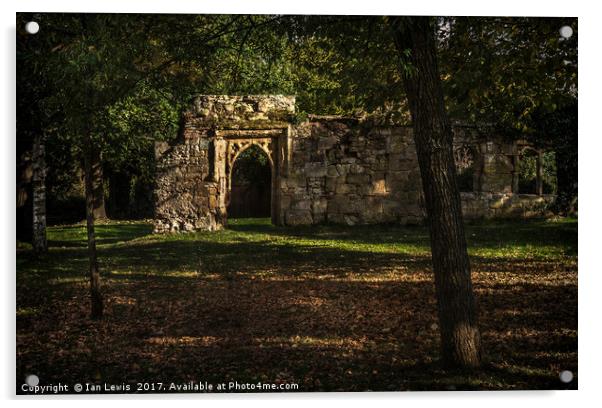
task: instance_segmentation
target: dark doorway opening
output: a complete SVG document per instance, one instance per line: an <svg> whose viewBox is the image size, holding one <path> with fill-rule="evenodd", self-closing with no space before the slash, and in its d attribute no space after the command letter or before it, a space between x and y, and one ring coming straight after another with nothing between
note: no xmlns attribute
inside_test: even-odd
<svg viewBox="0 0 602 408"><path fill-rule="evenodd" d="M239 154L233 165L231 176L231 187L229 203L227 211L229 218L248 218L271 217L271 197L272 175L271 164L268 156L259 146L252 145Z"/></svg>

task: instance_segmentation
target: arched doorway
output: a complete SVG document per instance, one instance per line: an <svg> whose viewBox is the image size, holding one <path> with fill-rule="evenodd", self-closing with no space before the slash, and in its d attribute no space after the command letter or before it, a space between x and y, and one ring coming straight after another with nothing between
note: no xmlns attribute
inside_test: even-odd
<svg viewBox="0 0 602 408"><path fill-rule="evenodd" d="M230 173L230 187L227 210L228 218L264 218L271 217L272 183L272 166L271 159L265 151L256 144L250 144L235 156Z"/></svg>

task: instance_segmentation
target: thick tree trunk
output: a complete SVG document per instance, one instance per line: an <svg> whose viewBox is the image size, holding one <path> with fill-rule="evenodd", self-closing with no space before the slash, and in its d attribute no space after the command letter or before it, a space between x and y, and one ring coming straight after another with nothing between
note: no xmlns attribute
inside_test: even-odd
<svg viewBox="0 0 602 408"><path fill-rule="evenodd" d="M481 344L474 298L461 209L461 204L452 147L453 137L451 127L446 114L436 58L436 47L431 19L427 17L395 17L390 20L396 45L404 64L411 63L411 71L403 78L413 122L415 142L422 179L426 210L429 222L433 265L438 305L443 362L449 366L459 368L477 368L481 361ZM406 59L408 49L410 53Z"/></svg>
<svg viewBox="0 0 602 408"><path fill-rule="evenodd" d="M95 148L91 150L90 155L91 165L90 174L92 181L92 213L95 220L102 220L107 218L105 207L104 186L103 170L101 160L100 150Z"/></svg>
<svg viewBox="0 0 602 408"><path fill-rule="evenodd" d="M96 201L95 191L97 191L95 173L94 160L96 156L95 148L89 143L84 154L85 187L86 205L86 218L88 246L89 266L90 293L91 297L91 319L102 319L103 311L103 301L100 288L100 279L95 238L95 228L94 224L95 218L94 213Z"/></svg>
<svg viewBox="0 0 602 408"><path fill-rule="evenodd" d="M47 252L46 219L46 199L45 180L46 174L45 147L43 137L40 135L35 137L32 154L32 168L33 172L32 177L33 213L33 232L32 243L34 251L39 254Z"/></svg>

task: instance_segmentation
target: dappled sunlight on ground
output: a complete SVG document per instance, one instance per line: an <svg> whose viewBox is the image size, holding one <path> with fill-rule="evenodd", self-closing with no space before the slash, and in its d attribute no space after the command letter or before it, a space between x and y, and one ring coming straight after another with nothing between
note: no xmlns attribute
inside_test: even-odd
<svg viewBox="0 0 602 408"><path fill-rule="evenodd" d="M216 233L157 236L144 224L127 224L120 241L120 224L103 226L110 239L103 239L100 229L99 251L106 316L100 323L88 320L85 232L64 227L49 229L50 243L71 241L72 245L51 246L48 256L38 260L27 250L17 251L17 380L34 371L44 381L214 381L272 381L278 378L300 383L300 390L512 389L576 388L576 381L567 386L558 381L559 370L577 371L577 222L494 223L467 227L475 290L479 304L486 363L482 371L470 374L449 373L438 366L438 326L427 229L420 227L378 226L350 228L330 226L290 229L276 227L263 220L236 220L229 229Z"/></svg>

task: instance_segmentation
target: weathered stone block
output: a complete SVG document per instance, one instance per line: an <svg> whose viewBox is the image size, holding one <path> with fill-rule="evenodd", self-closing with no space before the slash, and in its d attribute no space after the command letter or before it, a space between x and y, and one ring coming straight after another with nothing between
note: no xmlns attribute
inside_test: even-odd
<svg viewBox="0 0 602 408"><path fill-rule="evenodd" d="M359 220L358 216L347 214L346 213L343 217L344 221L346 225L351 226L358 224Z"/></svg>
<svg viewBox="0 0 602 408"><path fill-rule="evenodd" d="M312 162L314 163L305 163L304 170L306 178L307 177L322 177L326 176L327 172L327 168L325 164L323 163L318 163Z"/></svg>
<svg viewBox="0 0 602 408"><path fill-rule="evenodd" d="M319 198L312 201L311 208L313 214L315 219L316 214L319 214L324 213L327 211L328 201L326 198Z"/></svg>
<svg viewBox="0 0 602 408"><path fill-rule="evenodd" d="M378 180L373 180L371 184L371 194L375 194L380 195L387 193L386 182L384 179L376 179Z"/></svg>
<svg viewBox="0 0 602 408"><path fill-rule="evenodd" d="M330 177L337 177L340 175L337 169L337 166L335 165L329 165L327 168L327 176Z"/></svg>
<svg viewBox="0 0 602 408"><path fill-rule="evenodd" d="M342 194L340 195L347 194L353 194L357 193L357 190L358 186L356 185L344 183L338 183L340 184L336 184L336 188L335 190L336 194Z"/></svg>
<svg viewBox="0 0 602 408"><path fill-rule="evenodd" d="M284 194L280 196L280 203L281 207L285 209L289 209L291 205L292 200L291 196L287 194Z"/></svg>
<svg viewBox="0 0 602 408"><path fill-rule="evenodd" d="M404 139L399 135L392 135L387 138L388 143L387 144L387 152L395 154L396 153L400 153L407 148L407 145Z"/></svg>
<svg viewBox="0 0 602 408"><path fill-rule="evenodd" d="M333 177L327 177L325 180L324 189L326 193L334 193L336 190L337 182L337 178Z"/></svg>
<svg viewBox="0 0 602 408"><path fill-rule="evenodd" d="M296 200L291 204L291 208L294 210L310 210L311 208L311 201L309 200Z"/></svg>
<svg viewBox="0 0 602 408"><path fill-rule="evenodd" d="M398 157L389 157L388 166L388 170L393 172L396 171L410 171L416 168L418 164L417 161L407 159ZM394 156L399 156L398 154Z"/></svg>
<svg viewBox="0 0 602 408"><path fill-rule="evenodd" d="M301 225L310 225L314 222L310 210L290 210L286 212L285 221L286 225L294 226Z"/></svg>
<svg viewBox="0 0 602 408"><path fill-rule="evenodd" d="M338 173L340 176L344 176L348 174L349 173L350 165L351 164L336 164L336 168Z"/></svg>
<svg viewBox="0 0 602 408"><path fill-rule="evenodd" d="M367 174L348 174L346 179L347 183L352 184L359 184L357 185L365 184L370 182L370 176Z"/></svg>
<svg viewBox="0 0 602 408"><path fill-rule="evenodd" d="M216 208L218 204L218 200L216 195L210 195L209 198L209 208Z"/></svg>
<svg viewBox="0 0 602 408"><path fill-rule="evenodd" d="M365 172L364 167L361 165L355 164L351 164L349 167L349 174L353 175L362 174Z"/></svg>
<svg viewBox="0 0 602 408"><path fill-rule="evenodd" d="M337 136L333 134L328 134L330 135L323 136L319 138L318 143L318 150L324 150L331 149L338 141L338 140Z"/></svg>
<svg viewBox="0 0 602 408"><path fill-rule="evenodd" d="M364 210L359 215L363 223L372 223L383 222L379 220L381 220L383 216L383 203L381 197L368 197L365 203Z"/></svg>
<svg viewBox="0 0 602 408"><path fill-rule="evenodd" d="M326 221L333 224L345 224L345 215L340 213L334 213L328 212L326 215Z"/></svg>

